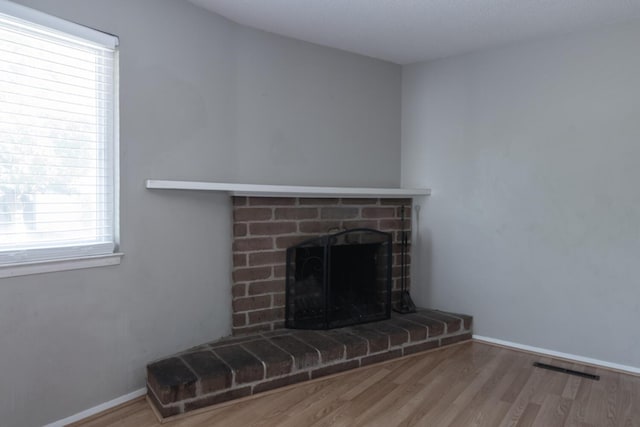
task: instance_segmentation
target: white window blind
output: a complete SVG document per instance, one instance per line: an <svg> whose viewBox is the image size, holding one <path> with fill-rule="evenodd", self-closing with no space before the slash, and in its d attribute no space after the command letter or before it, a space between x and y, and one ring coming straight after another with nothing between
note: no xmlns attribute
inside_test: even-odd
<svg viewBox="0 0 640 427"><path fill-rule="evenodd" d="M113 253L115 246L115 185L117 126L117 38L2 0L0 6L0 265Z"/></svg>

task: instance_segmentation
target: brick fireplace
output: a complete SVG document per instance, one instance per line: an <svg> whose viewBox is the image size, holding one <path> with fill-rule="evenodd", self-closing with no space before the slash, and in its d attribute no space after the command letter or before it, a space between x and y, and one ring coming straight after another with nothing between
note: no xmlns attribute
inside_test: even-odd
<svg viewBox="0 0 640 427"><path fill-rule="evenodd" d="M391 313L391 317L364 324L350 324L339 329L319 330L285 329L286 249L319 236L332 235L328 242L340 235L358 236L359 229L385 236L385 249L391 247L391 255L376 252L375 259L384 258L384 272L391 271L391 302L399 302L403 278L408 288L411 258L407 255L403 266L402 247L403 235L411 235L411 196L429 195L429 190L292 187L149 180L146 187L154 189L181 189L232 192L233 218L232 336L203 344L147 364L147 397L160 420L194 410L281 387L453 344L471 339L472 316L420 308L414 313ZM338 283L367 291L372 278L382 277L379 264L370 264L374 270L362 269L356 276L368 279L354 280L350 277ZM337 245L360 245L356 253L363 254L370 241L355 239ZM341 251L338 259L328 255L323 259L348 265L350 259ZM388 276L385 272L385 292L388 300ZM323 270L324 277L335 277ZM342 247L339 251L354 249Z"/></svg>
<svg viewBox="0 0 640 427"><path fill-rule="evenodd" d="M276 330L284 327L285 307L285 265L286 249L310 238L354 228L368 228L391 233L393 241L392 280L392 301L398 300L401 281L401 270L402 207L404 206L404 229L410 236L411 224L411 198L353 198L245 197L233 196L233 262L232 295L233 334L238 335ZM406 256L405 279L409 285L410 257Z"/></svg>

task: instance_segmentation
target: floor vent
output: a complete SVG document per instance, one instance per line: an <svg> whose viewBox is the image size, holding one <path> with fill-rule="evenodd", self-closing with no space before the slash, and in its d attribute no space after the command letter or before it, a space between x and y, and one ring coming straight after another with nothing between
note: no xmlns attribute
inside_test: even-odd
<svg viewBox="0 0 640 427"><path fill-rule="evenodd" d="M538 362L534 362L533 365L535 367L564 373L594 380L598 381L600 378L600 376L583 372L573 370Z"/></svg>

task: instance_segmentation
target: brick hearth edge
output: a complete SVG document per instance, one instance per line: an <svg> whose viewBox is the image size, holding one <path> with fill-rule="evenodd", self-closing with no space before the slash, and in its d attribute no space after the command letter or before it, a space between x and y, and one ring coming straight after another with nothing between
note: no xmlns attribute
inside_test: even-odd
<svg viewBox="0 0 640 427"><path fill-rule="evenodd" d="M466 315L421 309L417 313L405 315L395 314L388 320L327 331L282 330L238 337L230 337L196 347L147 365L147 396L162 417L170 417L197 409L304 381L472 339L472 318Z"/></svg>

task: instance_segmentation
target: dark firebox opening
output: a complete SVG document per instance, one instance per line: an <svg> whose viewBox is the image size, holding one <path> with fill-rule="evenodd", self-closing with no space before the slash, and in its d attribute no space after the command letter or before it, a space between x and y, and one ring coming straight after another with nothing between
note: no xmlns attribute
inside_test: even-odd
<svg viewBox="0 0 640 427"><path fill-rule="evenodd" d="M309 240L287 250L286 311L285 327L297 329L329 329L390 318L391 302L391 267L392 247L390 234L371 229L354 229Z"/></svg>

